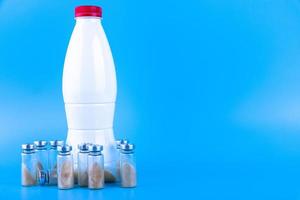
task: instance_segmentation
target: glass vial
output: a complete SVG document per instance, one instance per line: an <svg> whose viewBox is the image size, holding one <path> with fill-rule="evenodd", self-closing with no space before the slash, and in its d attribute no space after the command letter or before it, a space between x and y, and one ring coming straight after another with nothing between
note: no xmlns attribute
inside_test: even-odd
<svg viewBox="0 0 300 200"><path fill-rule="evenodd" d="M61 189L70 189L74 187L74 174L73 157L71 153L72 151L72 146L66 145L62 145L64 146L58 146L57 149L58 153L57 160L57 168L58 184L58 188Z"/></svg>
<svg viewBox="0 0 300 200"><path fill-rule="evenodd" d="M92 145L90 146L89 147L89 152L90 150L88 157L88 187L91 189L99 189L104 188L104 161L103 154L101 153L103 149L103 146L101 145Z"/></svg>
<svg viewBox="0 0 300 200"><path fill-rule="evenodd" d="M22 164L21 169L21 182L22 186L31 186L36 185L36 173L37 175L36 166L36 157L35 146L32 144L23 144L22 147L21 159Z"/></svg>
<svg viewBox="0 0 300 200"><path fill-rule="evenodd" d="M121 183L121 187L136 187L136 165L134 151L135 148L133 144L128 144L122 144L120 145L121 149L120 156L120 167Z"/></svg>
<svg viewBox="0 0 300 200"><path fill-rule="evenodd" d="M43 140L37 140L39 141L34 141L34 144L36 148L36 152L37 166L37 171L38 173L43 170L47 170L48 168L48 158L47 141Z"/></svg>
<svg viewBox="0 0 300 200"><path fill-rule="evenodd" d="M60 140L53 140L49 142L50 146L50 148L48 152L48 165L49 169L48 171L49 181L49 185L56 185L57 183L57 157L58 153L57 148L58 146L62 146L64 143L64 141Z"/></svg>
<svg viewBox="0 0 300 200"><path fill-rule="evenodd" d="M77 170L78 172L78 185L82 187L87 187L88 185L88 163L89 145L91 144L84 143L79 145L78 146L79 151L78 154Z"/></svg>
<svg viewBox="0 0 300 200"><path fill-rule="evenodd" d="M117 151L116 162L117 178L118 183L120 180L120 148L121 144L125 144L129 143L129 140L123 139L119 140L116 140L116 147Z"/></svg>

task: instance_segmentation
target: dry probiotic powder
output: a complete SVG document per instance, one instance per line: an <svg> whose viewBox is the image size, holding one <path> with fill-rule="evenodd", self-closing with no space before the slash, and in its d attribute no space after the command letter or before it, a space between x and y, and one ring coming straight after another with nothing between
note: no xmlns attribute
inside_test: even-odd
<svg viewBox="0 0 300 200"><path fill-rule="evenodd" d="M58 186L61 188L69 188L73 187L74 183L74 178L73 163L70 161L64 161L59 172L58 177Z"/></svg>
<svg viewBox="0 0 300 200"><path fill-rule="evenodd" d="M33 176L30 172L30 171L27 166L23 163L22 164L22 185L25 186L35 185L36 183L36 178L34 174Z"/></svg>
<svg viewBox="0 0 300 200"><path fill-rule="evenodd" d="M95 189L99 188L103 188L104 186L104 169L97 163L93 163L92 166L89 167L88 178L88 184L89 188Z"/></svg>
<svg viewBox="0 0 300 200"><path fill-rule="evenodd" d="M134 166L132 164L128 163L124 163L122 166L121 171L121 183L122 187L135 187L136 185L136 170Z"/></svg>

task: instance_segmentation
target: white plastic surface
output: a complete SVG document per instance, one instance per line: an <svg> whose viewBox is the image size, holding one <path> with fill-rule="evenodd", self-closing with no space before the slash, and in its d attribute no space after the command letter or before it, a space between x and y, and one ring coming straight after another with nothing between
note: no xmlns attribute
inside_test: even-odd
<svg viewBox="0 0 300 200"><path fill-rule="evenodd" d="M116 153L115 144L115 139L113 133L113 122L116 94L117 91L115 69L112 54L106 36L102 27L100 18L94 17L78 17L69 44L65 60L63 75L63 94L68 126L68 131L67 142L74 147L76 157L77 145L83 142L88 142L104 145L104 154L105 166L109 167L109 165L115 166L115 157Z"/></svg>

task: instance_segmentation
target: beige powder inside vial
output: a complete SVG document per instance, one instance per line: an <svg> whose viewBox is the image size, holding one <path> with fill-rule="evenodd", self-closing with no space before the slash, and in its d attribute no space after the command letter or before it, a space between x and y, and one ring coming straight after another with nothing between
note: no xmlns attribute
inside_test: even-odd
<svg viewBox="0 0 300 200"><path fill-rule="evenodd" d="M23 162L22 165L22 184L23 186L27 186L36 185L36 178L32 175L27 167Z"/></svg>
<svg viewBox="0 0 300 200"><path fill-rule="evenodd" d="M97 163L93 163L92 166L89 167L88 178L88 184L89 188L93 188L94 189L99 188L103 188L104 186L104 171L102 167Z"/></svg>
<svg viewBox="0 0 300 200"><path fill-rule="evenodd" d="M134 166L132 164L128 163L124 163L121 168L121 183L122 187L135 187L136 185L136 170Z"/></svg>
<svg viewBox="0 0 300 200"><path fill-rule="evenodd" d="M73 187L74 183L74 173L72 163L71 161L64 161L61 167L60 174L58 174L59 178L58 180L58 184L59 188L69 188Z"/></svg>

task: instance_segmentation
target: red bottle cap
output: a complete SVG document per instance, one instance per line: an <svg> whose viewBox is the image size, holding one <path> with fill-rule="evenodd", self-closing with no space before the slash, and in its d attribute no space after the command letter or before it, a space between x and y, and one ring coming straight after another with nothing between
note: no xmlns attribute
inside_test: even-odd
<svg viewBox="0 0 300 200"><path fill-rule="evenodd" d="M92 16L97 17L102 17L102 8L97 6L77 6L75 9L75 17L77 17Z"/></svg>

